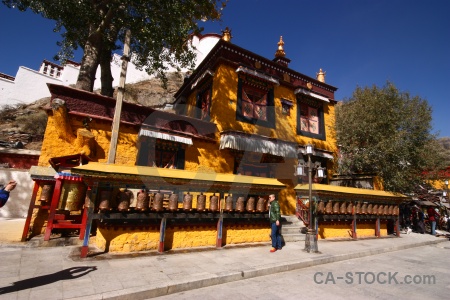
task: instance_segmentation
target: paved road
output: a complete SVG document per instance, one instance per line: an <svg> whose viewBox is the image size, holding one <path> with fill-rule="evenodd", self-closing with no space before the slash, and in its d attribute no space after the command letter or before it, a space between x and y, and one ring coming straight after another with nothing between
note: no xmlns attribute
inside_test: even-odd
<svg viewBox="0 0 450 300"><path fill-rule="evenodd" d="M440 244L420 247L327 264L281 273L198 289L161 297L157 299L200 299L204 300L227 299L237 300L242 299L359 299L449 299L450 291L450 246L447 242Z"/></svg>

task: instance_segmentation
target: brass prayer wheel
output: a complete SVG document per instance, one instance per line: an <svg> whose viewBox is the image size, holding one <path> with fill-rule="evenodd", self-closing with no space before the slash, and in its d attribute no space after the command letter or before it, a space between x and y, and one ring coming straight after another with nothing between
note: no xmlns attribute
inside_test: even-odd
<svg viewBox="0 0 450 300"><path fill-rule="evenodd" d="M191 211L192 209L192 201L193 197L188 191L188 193L184 195L183 200L183 210L187 211Z"/></svg>
<svg viewBox="0 0 450 300"><path fill-rule="evenodd" d="M210 211L212 211L214 212L219 210L219 197L214 194L210 198L210 203L209 207Z"/></svg>
<svg viewBox="0 0 450 300"><path fill-rule="evenodd" d="M363 203L361 207L361 214L366 214L368 213L367 208L367 203Z"/></svg>
<svg viewBox="0 0 450 300"><path fill-rule="evenodd" d="M393 208L393 215L399 215L399 209L398 205L395 205Z"/></svg>
<svg viewBox="0 0 450 300"><path fill-rule="evenodd" d="M323 201L321 199L318 204L318 208L317 209L318 213L323 214L325 209L325 206Z"/></svg>
<svg viewBox="0 0 450 300"><path fill-rule="evenodd" d="M249 198L246 205L246 210L249 212L254 212L255 210L255 198L253 197L249 197Z"/></svg>
<svg viewBox="0 0 450 300"><path fill-rule="evenodd" d="M384 213L384 205L379 205L378 210L378 215L383 215Z"/></svg>
<svg viewBox="0 0 450 300"><path fill-rule="evenodd" d="M264 212L265 211L265 207L266 199L262 197L259 197L256 205L256 211L260 212Z"/></svg>
<svg viewBox="0 0 450 300"><path fill-rule="evenodd" d="M394 206L393 205L389 205L388 211L388 215L393 215L394 210Z"/></svg>
<svg viewBox="0 0 450 300"><path fill-rule="evenodd" d="M81 182L72 182L68 181L63 183L61 191L60 199L59 200L58 209L62 210L75 211L81 210L85 200L85 196L86 188L85 184Z"/></svg>
<svg viewBox="0 0 450 300"><path fill-rule="evenodd" d="M91 188L88 188L86 191L84 206L85 208L89 208L91 204L92 191Z"/></svg>
<svg viewBox="0 0 450 300"><path fill-rule="evenodd" d="M347 214L353 214L353 204L352 202L348 202L347 207Z"/></svg>
<svg viewBox="0 0 450 300"><path fill-rule="evenodd" d="M162 211L163 209L163 203L164 195L160 192L158 192L154 195L152 209L156 211Z"/></svg>
<svg viewBox="0 0 450 300"><path fill-rule="evenodd" d="M361 203L358 201L356 204L355 209L355 213L357 214L361 214Z"/></svg>
<svg viewBox="0 0 450 300"><path fill-rule="evenodd" d="M373 214L373 204L369 203L368 205L367 203L367 214Z"/></svg>
<svg viewBox="0 0 450 300"><path fill-rule="evenodd" d="M372 209L372 214L377 215L378 215L380 211L379 210L379 205L377 204L373 204Z"/></svg>
<svg viewBox="0 0 450 300"><path fill-rule="evenodd" d="M121 189L120 189L118 194L117 197L118 205L117 207L118 211L123 212L128 211L129 209L132 192L128 190L125 188Z"/></svg>
<svg viewBox="0 0 450 300"><path fill-rule="evenodd" d="M388 205L384 205L383 210L383 215L388 215L389 213L389 206Z"/></svg>
<svg viewBox="0 0 450 300"><path fill-rule="evenodd" d="M225 206L224 210L229 212L233 210L233 200L232 196L228 195L225 199Z"/></svg>
<svg viewBox="0 0 450 300"><path fill-rule="evenodd" d="M178 198L179 198L178 194L174 193L172 193L169 198L169 204L168 209L171 211L176 211L178 208Z"/></svg>
<svg viewBox="0 0 450 300"><path fill-rule="evenodd" d="M100 197L99 210L102 211L107 211L111 210L110 200L111 198L111 190L107 189L109 190L104 190L100 192Z"/></svg>
<svg viewBox="0 0 450 300"><path fill-rule="evenodd" d="M336 201L333 206L333 214L339 214L339 211L340 203Z"/></svg>
<svg viewBox="0 0 450 300"><path fill-rule="evenodd" d="M340 206L340 214L346 214L347 209L347 205L345 201L343 201Z"/></svg>
<svg viewBox="0 0 450 300"><path fill-rule="evenodd" d="M327 203L325 207L325 210L326 214L331 214L332 212L332 210L333 204L331 200L330 200L328 201L327 202Z"/></svg>
<svg viewBox="0 0 450 300"><path fill-rule="evenodd" d="M149 197L148 193L145 189L141 189L137 194L136 210L143 211L147 210L149 205Z"/></svg>
<svg viewBox="0 0 450 300"><path fill-rule="evenodd" d="M238 197L238 198L236 202L236 211L241 212L243 212L245 208L245 198L242 196Z"/></svg>
<svg viewBox="0 0 450 300"><path fill-rule="evenodd" d="M39 200L43 202L51 202L52 197L53 193L54 186L49 184L45 184L47 185L43 185L41 191L40 198Z"/></svg>
<svg viewBox="0 0 450 300"><path fill-rule="evenodd" d="M205 210L206 202L206 196L201 193L201 194L197 196L197 211L203 211Z"/></svg>

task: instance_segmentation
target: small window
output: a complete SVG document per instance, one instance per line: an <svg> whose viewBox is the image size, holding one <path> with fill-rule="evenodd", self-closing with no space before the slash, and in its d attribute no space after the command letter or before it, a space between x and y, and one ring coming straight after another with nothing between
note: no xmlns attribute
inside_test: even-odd
<svg viewBox="0 0 450 300"><path fill-rule="evenodd" d="M297 134L305 136L325 140L325 128L324 124L323 103L315 100L304 97L299 97L298 100Z"/></svg>
<svg viewBox="0 0 450 300"><path fill-rule="evenodd" d="M281 99L282 107L282 114L289 116L290 116L290 112L293 105L293 102L289 100L283 99Z"/></svg>
<svg viewBox="0 0 450 300"><path fill-rule="evenodd" d="M209 121L210 119L211 100L212 96L212 91L211 87L212 87L211 83L210 83L203 87L203 88L197 95L197 104L196 102L197 112L196 117L202 120Z"/></svg>

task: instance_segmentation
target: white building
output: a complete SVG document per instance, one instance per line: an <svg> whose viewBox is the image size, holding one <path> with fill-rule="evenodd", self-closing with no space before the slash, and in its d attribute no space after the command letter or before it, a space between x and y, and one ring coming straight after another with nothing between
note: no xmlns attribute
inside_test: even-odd
<svg viewBox="0 0 450 300"><path fill-rule="evenodd" d="M40 69L36 71L23 66L20 67L15 77L4 74L0 72L0 107L6 105L27 104L32 103L40 99L51 96L46 83L59 84L67 86L76 84L79 71L79 64L69 60L65 66L60 66L51 62L44 60L41 65ZM208 34L200 36L193 37L192 44L197 54L196 61L196 66L198 66L204 58L214 46L221 37L219 34ZM152 78L144 71L139 71L131 61L127 67L126 83L135 83ZM111 71L114 78L113 87L118 85L122 62L119 55L114 54L111 63ZM100 89L100 80L94 81L94 90ZM97 70L96 78L100 78L100 69Z"/></svg>

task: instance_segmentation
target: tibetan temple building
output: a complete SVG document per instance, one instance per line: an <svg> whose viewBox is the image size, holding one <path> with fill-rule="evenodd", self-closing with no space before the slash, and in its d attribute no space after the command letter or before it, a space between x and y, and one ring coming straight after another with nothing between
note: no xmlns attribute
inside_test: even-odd
<svg viewBox="0 0 450 300"><path fill-rule="evenodd" d="M315 79L291 69L284 50L284 43L281 37L273 59L265 58L233 44L227 29L209 53L176 93L174 107L176 114L123 102L115 164L107 164L116 100L111 98L63 86L48 84L52 97L47 110L49 118L38 166L29 170L35 185L22 240L41 234L48 240L52 234L62 230L78 230L83 243L82 256L88 255L88 245L94 245L105 251L122 252L169 249L269 241L267 201L270 194L277 194L283 215L298 215L305 197L304 185L309 179L295 174L296 167L303 158L306 144L313 144L316 150L312 158L316 165L331 171L337 148L333 132L336 88L325 82L325 73L320 69ZM328 188L328 179L314 177L315 186L322 190L319 223L321 238L340 237L356 237L356 223L362 220L365 236L385 235L389 220L395 220L395 209L402 198L375 190L359 198L357 189ZM369 202L386 208L379 213L352 209ZM339 211L325 209L328 202L339 203ZM356 217L357 213L379 217ZM321 222L334 230L320 228Z"/></svg>

